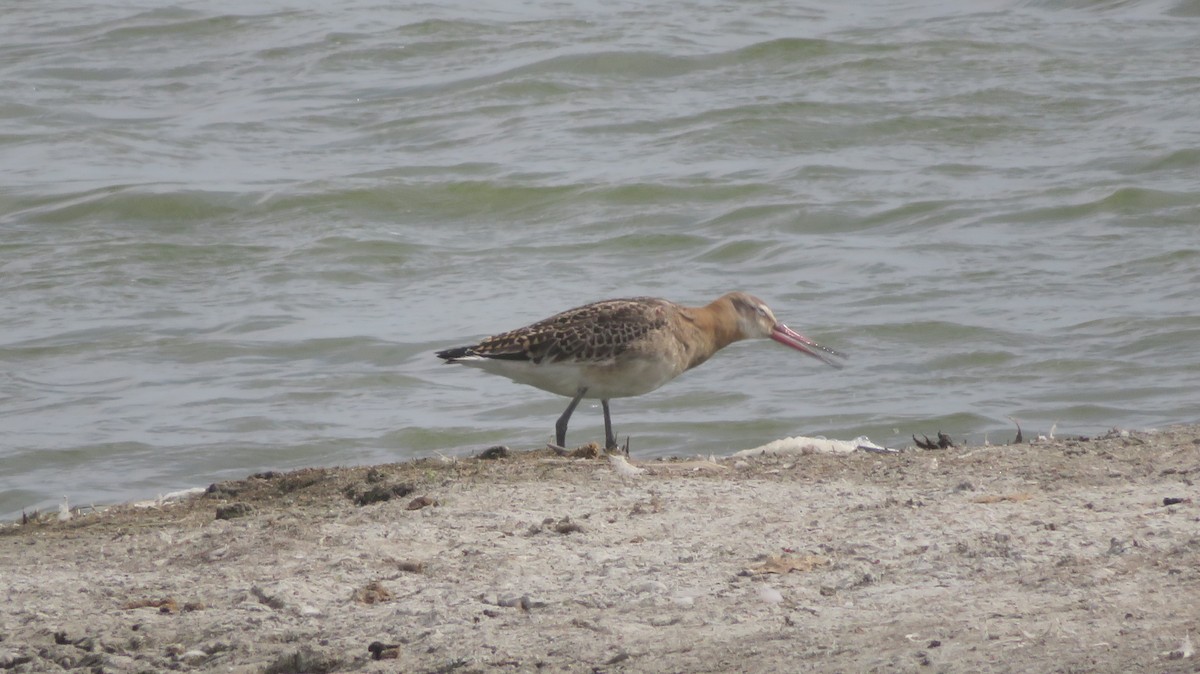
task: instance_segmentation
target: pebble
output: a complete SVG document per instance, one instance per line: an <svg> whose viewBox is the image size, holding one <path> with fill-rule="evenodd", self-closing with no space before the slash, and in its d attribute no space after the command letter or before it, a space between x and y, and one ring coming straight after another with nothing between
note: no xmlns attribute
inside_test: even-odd
<svg viewBox="0 0 1200 674"><path fill-rule="evenodd" d="M759 589L759 596L765 603L772 604L777 604L783 601L783 596L777 589L763 584Z"/></svg>
<svg viewBox="0 0 1200 674"><path fill-rule="evenodd" d="M32 661L32 656L23 656L13 650L0 655L0 668L5 669L12 669L18 666Z"/></svg>
<svg viewBox="0 0 1200 674"><path fill-rule="evenodd" d="M695 601L694 597L687 595L677 595L672 598L672 602L676 605L683 608L690 608L694 606Z"/></svg>
<svg viewBox="0 0 1200 674"><path fill-rule="evenodd" d="M224 545L209 551L203 557L208 561L217 561L223 558L228 554L230 549L228 545Z"/></svg>
<svg viewBox="0 0 1200 674"><path fill-rule="evenodd" d="M507 595L502 596L497 603L498 606L509 608L514 607L518 607L526 611L530 609L545 606L544 602L532 600L528 594L519 596Z"/></svg>
<svg viewBox="0 0 1200 674"><path fill-rule="evenodd" d="M667 592L667 587L663 582L651 580L652 581L646 581L638 585L633 588L634 592L638 594L652 593L657 594L661 594Z"/></svg>
<svg viewBox="0 0 1200 674"><path fill-rule="evenodd" d="M624 477L634 477L645 473L644 469L635 466L627 461L623 456L617 455L609 455L609 462L615 473Z"/></svg>

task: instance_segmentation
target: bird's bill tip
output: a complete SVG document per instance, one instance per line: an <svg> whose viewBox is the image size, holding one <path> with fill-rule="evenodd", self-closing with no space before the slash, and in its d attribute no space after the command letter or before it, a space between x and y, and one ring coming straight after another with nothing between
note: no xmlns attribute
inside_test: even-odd
<svg viewBox="0 0 1200 674"><path fill-rule="evenodd" d="M846 354L824 346L792 330L782 323L777 323L771 334L772 339L815 358L836 369L840 369L844 366L833 357L846 359Z"/></svg>

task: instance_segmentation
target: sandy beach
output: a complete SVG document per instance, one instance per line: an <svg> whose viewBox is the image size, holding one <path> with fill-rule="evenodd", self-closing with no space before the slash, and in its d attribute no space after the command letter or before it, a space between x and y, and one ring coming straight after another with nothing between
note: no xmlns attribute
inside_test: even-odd
<svg viewBox="0 0 1200 674"><path fill-rule="evenodd" d="M1200 634L1200 426L1145 432L1100 432L1094 437L882 454L800 454L660 461L559 457L549 451L515 452L493 459L423 460L389 465L267 473L217 485L180 501L120 506L74 513L64 521L52 512L0 527L0 670L7 672L491 672L1108 671L1200 672L1194 646Z"/></svg>

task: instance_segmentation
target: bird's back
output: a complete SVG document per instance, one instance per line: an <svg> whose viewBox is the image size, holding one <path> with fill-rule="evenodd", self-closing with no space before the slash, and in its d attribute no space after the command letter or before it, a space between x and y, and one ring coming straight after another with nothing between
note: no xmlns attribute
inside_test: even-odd
<svg viewBox="0 0 1200 674"><path fill-rule="evenodd" d="M662 299L639 297L600 301L565 311L528 326L489 337L475 345L445 350L436 354L446 361L474 367L557 394L572 397L581 389L586 389L585 397L605 399L638 395L654 390L686 369L671 328L671 321L678 318L681 307Z"/></svg>
<svg viewBox="0 0 1200 674"><path fill-rule="evenodd" d="M536 365L566 362L585 365L611 362L668 325L670 311L676 307L668 301L655 298L634 298L605 300L573 308L527 326L488 337L476 345L445 350L436 355L450 362L470 357L528 362Z"/></svg>

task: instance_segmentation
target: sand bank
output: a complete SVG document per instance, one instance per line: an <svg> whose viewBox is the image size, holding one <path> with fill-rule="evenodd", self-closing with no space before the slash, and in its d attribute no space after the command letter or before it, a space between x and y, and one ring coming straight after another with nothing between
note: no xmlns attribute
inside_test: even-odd
<svg viewBox="0 0 1200 674"><path fill-rule="evenodd" d="M25 524L0 526L0 671L369 672L1200 671L1192 646L1200 632L1200 426L1155 432L997 446L905 451L901 454L793 455L717 460L634 462L634 470L600 459L564 459L547 452L516 453L495 460L426 460L366 468L312 469L224 483L177 503L115 507L61 521L51 514Z"/></svg>

